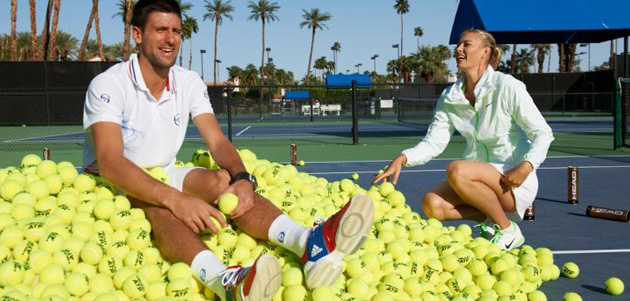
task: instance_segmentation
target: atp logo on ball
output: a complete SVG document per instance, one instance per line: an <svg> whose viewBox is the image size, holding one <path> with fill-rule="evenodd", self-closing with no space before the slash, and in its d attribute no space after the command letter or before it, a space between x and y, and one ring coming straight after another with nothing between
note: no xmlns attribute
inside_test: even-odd
<svg viewBox="0 0 630 301"><path fill-rule="evenodd" d="M100 100L106 103L109 103L110 101L110 96L107 94L103 94L100 96Z"/></svg>
<svg viewBox="0 0 630 301"><path fill-rule="evenodd" d="M280 232L278 236L278 238L279 242L283 243L285 239L285 235L286 235L284 231L282 232Z"/></svg>
<svg viewBox="0 0 630 301"><path fill-rule="evenodd" d="M180 125L181 120L181 116L178 112L174 117L174 119L173 120L175 125L178 126Z"/></svg>

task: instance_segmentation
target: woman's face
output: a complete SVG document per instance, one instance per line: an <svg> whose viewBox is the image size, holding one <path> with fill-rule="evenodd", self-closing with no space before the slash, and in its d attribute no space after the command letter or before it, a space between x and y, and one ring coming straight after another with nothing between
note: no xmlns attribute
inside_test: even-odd
<svg viewBox="0 0 630 301"><path fill-rule="evenodd" d="M462 70L474 70L483 65L487 65L489 61L490 47L484 45L479 35L474 32L468 32L462 36L456 48L455 55L457 67Z"/></svg>

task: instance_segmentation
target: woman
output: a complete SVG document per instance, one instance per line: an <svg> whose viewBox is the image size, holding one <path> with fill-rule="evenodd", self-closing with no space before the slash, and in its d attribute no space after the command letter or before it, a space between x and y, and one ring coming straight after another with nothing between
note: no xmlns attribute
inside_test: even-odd
<svg viewBox="0 0 630 301"><path fill-rule="evenodd" d="M513 249L523 244L525 240L518 226L513 220L520 221L525 211L534 201L538 187L536 170L544 160L553 138L552 131L535 105L524 84L513 77L494 70L500 61L501 54L492 35L482 30L473 29L463 32L456 49L456 59L461 75L457 82L444 90L438 101L434 118L424 139L415 147L405 150L392 161L385 172L374 179L373 184L387 178L396 184L403 164L410 166L424 164L440 154L445 149L455 129L465 138L467 143L462 160L452 161L446 169L447 180L439 184L426 194L423 201L423 208L427 216L442 220L456 220L463 219L479 221L481 235L503 249Z"/></svg>

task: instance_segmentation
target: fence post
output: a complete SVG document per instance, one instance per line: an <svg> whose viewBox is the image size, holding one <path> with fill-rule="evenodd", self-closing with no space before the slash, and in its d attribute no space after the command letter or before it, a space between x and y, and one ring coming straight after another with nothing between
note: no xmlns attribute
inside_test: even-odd
<svg viewBox="0 0 630 301"><path fill-rule="evenodd" d="M352 129L353 141L353 145L357 145L359 144L358 135L358 124L357 103L357 81L353 79L352 84Z"/></svg>
<svg viewBox="0 0 630 301"><path fill-rule="evenodd" d="M311 98L309 99L310 107L310 119L311 123L313 120L313 116L314 112L313 114L314 108L313 99Z"/></svg>
<svg viewBox="0 0 630 301"><path fill-rule="evenodd" d="M230 142L233 142L232 129L233 120L232 119L232 111L231 98L232 90L228 87L227 89L226 87L227 96L227 100L228 128L228 138Z"/></svg>

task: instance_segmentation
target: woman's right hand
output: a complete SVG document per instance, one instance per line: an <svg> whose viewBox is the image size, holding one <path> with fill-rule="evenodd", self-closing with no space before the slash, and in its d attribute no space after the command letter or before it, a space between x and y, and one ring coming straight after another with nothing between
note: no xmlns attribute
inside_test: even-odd
<svg viewBox="0 0 630 301"><path fill-rule="evenodd" d="M372 180L373 185L381 181L382 180L387 178L394 186L397 182L403 165L407 162L407 157L403 154L401 154L392 160L386 170L380 175L379 175Z"/></svg>

